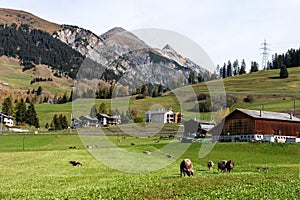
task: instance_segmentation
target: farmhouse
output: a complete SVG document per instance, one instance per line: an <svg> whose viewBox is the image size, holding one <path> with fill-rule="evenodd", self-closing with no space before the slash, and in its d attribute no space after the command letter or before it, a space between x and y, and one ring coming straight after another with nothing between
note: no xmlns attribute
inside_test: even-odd
<svg viewBox="0 0 300 200"><path fill-rule="evenodd" d="M208 131L213 128L216 124L216 122L215 121L203 120L190 120L184 122L184 136L187 137L193 136L200 137L205 137Z"/></svg>
<svg viewBox="0 0 300 200"><path fill-rule="evenodd" d="M0 112L0 116L1 124L2 124L8 127L12 127L13 125L13 119L15 119L11 116L4 114L1 110Z"/></svg>
<svg viewBox="0 0 300 200"><path fill-rule="evenodd" d="M98 115L97 113L97 117L98 119L100 124L104 126L111 125L116 125L121 124L121 119L120 115L115 115L103 114L99 113Z"/></svg>
<svg viewBox="0 0 300 200"><path fill-rule="evenodd" d="M75 128L92 127L97 127L99 126L99 122L97 118L94 118L87 115L84 115L78 118L77 117L72 119L73 124L72 127Z"/></svg>
<svg viewBox="0 0 300 200"><path fill-rule="evenodd" d="M145 122L149 122L164 123L164 124L169 123L181 123L183 119L183 114L180 112L175 112L172 110L166 110L162 109L160 110L150 110L145 113Z"/></svg>
<svg viewBox="0 0 300 200"><path fill-rule="evenodd" d="M286 142L290 141L299 142L300 132L300 119L295 117L291 114L286 113L270 112L259 110L255 110L237 109L223 119L223 121L215 127L209 131L213 137L213 141L226 141L230 142L241 141L255 141L278 142Z"/></svg>

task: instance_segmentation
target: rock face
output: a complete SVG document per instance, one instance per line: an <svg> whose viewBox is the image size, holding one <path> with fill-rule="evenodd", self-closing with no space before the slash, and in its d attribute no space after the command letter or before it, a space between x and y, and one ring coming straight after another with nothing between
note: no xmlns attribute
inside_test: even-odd
<svg viewBox="0 0 300 200"><path fill-rule="evenodd" d="M201 74L204 75L205 82L208 74L209 76L209 72L205 69L195 63L189 59L184 57L176 52L168 43L162 50L158 49L158 50L163 56L168 58L176 62L180 65L184 67L183 71L185 72L185 76L188 77L189 72L192 71L196 74L195 75Z"/></svg>
<svg viewBox="0 0 300 200"><path fill-rule="evenodd" d="M101 78L108 81L113 80L117 81L124 86L135 87L145 84L161 84L167 86L171 89L185 85L189 76L190 72L194 72L196 76L200 73L208 73L207 71L190 60L180 55L168 45L161 49L155 49L149 46L143 41L133 34L121 28L114 28L99 36L96 35L91 32L78 27L64 25L62 29L54 34L54 37L60 40L75 49L88 58L99 63L99 66L94 66L90 69L84 69L83 72L92 71L94 76L88 78ZM84 68L91 67L84 64Z"/></svg>

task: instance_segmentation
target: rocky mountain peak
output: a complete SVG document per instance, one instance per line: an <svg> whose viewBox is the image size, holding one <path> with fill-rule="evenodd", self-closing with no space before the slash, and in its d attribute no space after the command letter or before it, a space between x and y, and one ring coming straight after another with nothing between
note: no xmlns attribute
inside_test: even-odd
<svg viewBox="0 0 300 200"><path fill-rule="evenodd" d="M100 35L100 38L103 40L105 40L111 37L112 36L117 35L115 34L119 34L126 31L126 30L121 27L115 27L111 29L104 33Z"/></svg>
<svg viewBox="0 0 300 200"><path fill-rule="evenodd" d="M162 50L167 50L171 51L176 52L168 43Z"/></svg>

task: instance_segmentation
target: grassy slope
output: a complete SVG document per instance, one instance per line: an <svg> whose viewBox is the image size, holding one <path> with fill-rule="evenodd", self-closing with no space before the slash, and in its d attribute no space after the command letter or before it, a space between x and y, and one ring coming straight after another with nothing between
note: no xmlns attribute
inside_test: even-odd
<svg viewBox="0 0 300 200"><path fill-rule="evenodd" d="M255 109L261 109L261 106L264 105L264 109L270 111L281 111L292 110L294 104L293 99L296 99L296 109L300 102L299 96L300 92L300 67L288 69L289 73L289 77L286 79L279 79L279 70L260 71L255 73L248 74L224 79L223 82L217 81L208 82L207 85L211 88L216 85L224 86L223 91L226 91L226 95L232 95L238 98L238 102L234 105L232 109L236 108ZM196 92L208 92L206 85L204 84L200 84L192 86ZM246 96L250 95L254 97L254 102L248 103L243 102L243 98L248 97ZM209 92L214 92L214 90L210 90Z"/></svg>
<svg viewBox="0 0 300 200"><path fill-rule="evenodd" d="M254 73L237 76L223 79L224 86L227 93L239 93L252 94L250 93L259 94L282 94L299 95L299 90L296 89L300 87L300 66L295 68L288 68L289 73L289 77L286 79L279 79L279 70L275 70L261 71ZM201 88L201 84L193 86L198 93L202 87ZM213 81L208 84L213 85L219 81Z"/></svg>
<svg viewBox="0 0 300 200"><path fill-rule="evenodd" d="M0 199L7 199L129 199L298 199L300 183L299 178L299 166L300 146L295 144L282 144L218 143L211 152L204 158L198 158L200 144L192 144L188 150L180 158L176 158L172 164L167 167L157 171L145 174L129 174L111 169L93 158L83 146L77 135L38 135L32 136L28 135L24 136L0 136L0 156L1 168ZM142 150L159 149L170 141L161 139L161 143L155 143L155 138L128 138L120 144L124 149L142 154ZM217 173L216 166L212 171L208 171L206 165L207 160L212 160L216 163L220 159L233 159L235 163L235 168L232 174ZM194 177L179 178L179 164L182 158L190 158L193 162L195 173ZM78 160L84 163L83 167L74 167L69 164L69 160ZM269 166L269 171L257 171L256 166ZM23 137L25 146L25 151L22 151L22 145ZM71 149L67 147L77 145L77 149ZM110 136L111 141L116 141L116 137ZM131 146L130 142L134 142L136 146Z"/></svg>
<svg viewBox="0 0 300 200"><path fill-rule="evenodd" d="M54 77L51 71L47 66L41 65L37 65L35 70L32 69L24 72L22 70L23 67L19 65L19 59L10 58L3 56L0 59L0 67L1 71L0 76L0 83L1 98L10 94L10 93L17 94L25 94L28 89L36 89L40 86L42 87L45 93L49 93L53 96L56 94L62 96L66 90L70 91L73 81L64 78L60 78ZM52 78L54 81L41 82L30 84L31 80L36 77L45 78ZM2 83L8 83L8 86L3 85Z"/></svg>
<svg viewBox="0 0 300 200"><path fill-rule="evenodd" d="M0 8L0 24L7 24L9 25L14 23L18 25L25 24L30 24L31 29L36 29L43 30L51 34L56 31L58 31L61 27L60 25L47 21L27 12L19 10L8 9L4 8Z"/></svg>

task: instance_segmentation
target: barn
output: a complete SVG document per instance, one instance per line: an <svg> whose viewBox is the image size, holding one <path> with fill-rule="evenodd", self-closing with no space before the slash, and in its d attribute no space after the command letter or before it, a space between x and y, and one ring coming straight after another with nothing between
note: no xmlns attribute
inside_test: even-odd
<svg viewBox="0 0 300 200"><path fill-rule="evenodd" d="M213 136L212 141L226 141L230 142L245 141L256 141L277 142L298 141L300 137L300 119L288 113L271 112L259 110L237 109L223 119L223 121L215 127L209 131Z"/></svg>

